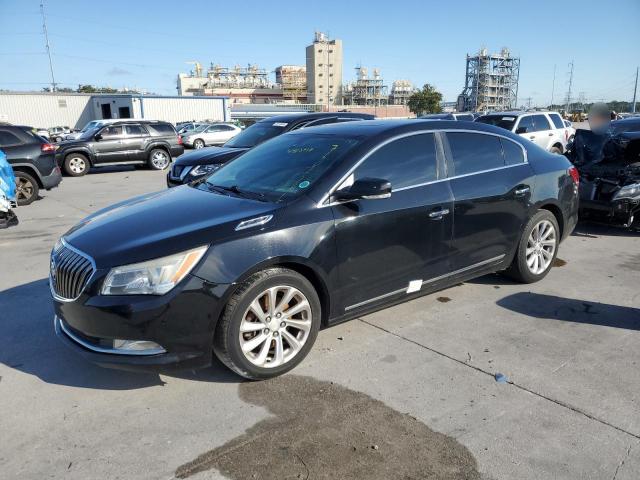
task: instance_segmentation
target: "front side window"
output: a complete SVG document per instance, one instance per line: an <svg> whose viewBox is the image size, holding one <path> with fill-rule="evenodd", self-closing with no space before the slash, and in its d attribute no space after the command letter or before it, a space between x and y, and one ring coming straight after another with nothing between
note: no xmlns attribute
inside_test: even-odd
<svg viewBox="0 0 640 480"><path fill-rule="evenodd" d="M476 133L448 132L446 135L454 165L454 174L456 176L475 173L504 166L504 162L502 152L502 147L498 136Z"/></svg>
<svg viewBox="0 0 640 480"><path fill-rule="evenodd" d="M416 185L435 180L438 178L437 160L434 133L412 135L396 140L378 149L365 160L354 172L354 179L373 178L388 180L391 184L392 189L396 189Z"/></svg>
<svg viewBox="0 0 640 480"><path fill-rule="evenodd" d="M550 124L546 116L544 115L533 115L532 118L534 123L535 129L534 131L541 131L550 130L551 128Z"/></svg>
<svg viewBox="0 0 640 480"><path fill-rule="evenodd" d="M526 116L521 118L517 128L516 133L520 134L527 133L535 132L535 128L532 116Z"/></svg>
<svg viewBox="0 0 640 480"><path fill-rule="evenodd" d="M304 193L330 168L361 142L358 138L308 133L297 133L279 137L255 147L224 166L209 176L204 183L195 186L199 189L250 197L275 202Z"/></svg>
<svg viewBox="0 0 640 480"><path fill-rule="evenodd" d="M115 138L116 137L122 136L123 132L123 130L122 126L109 126L101 130L100 134L101 134L103 139Z"/></svg>

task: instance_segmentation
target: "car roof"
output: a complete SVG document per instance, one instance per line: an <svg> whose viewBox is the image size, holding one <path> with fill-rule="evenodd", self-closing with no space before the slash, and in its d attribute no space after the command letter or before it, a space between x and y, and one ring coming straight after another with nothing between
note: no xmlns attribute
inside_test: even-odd
<svg viewBox="0 0 640 480"><path fill-rule="evenodd" d="M518 110L516 111L504 111L492 112L484 114L481 116L497 115L520 116L528 115L545 114L559 114L558 112L552 111L528 111Z"/></svg>
<svg viewBox="0 0 640 480"><path fill-rule="evenodd" d="M470 121L415 119L398 119L394 120L374 120L363 122L351 122L337 123L317 126L312 129L301 129L286 133L290 135L311 134L329 134L366 137L390 137L400 134L414 131L447 130L468 130L498 134L509 138L521 140L519 137L504 129L490 125Z"/></svg>
<svg viewBox="0 0 640 480"><path fill-rule="evenodd" d="M370 114L368 114L349 112L314 112L312 113L294 113L282 115L272 116L261 120L255 123L288 123L295 124L326 118L330 118L334 117L339 118L354 118L366 120L372 120L376 117Z"/></svg>

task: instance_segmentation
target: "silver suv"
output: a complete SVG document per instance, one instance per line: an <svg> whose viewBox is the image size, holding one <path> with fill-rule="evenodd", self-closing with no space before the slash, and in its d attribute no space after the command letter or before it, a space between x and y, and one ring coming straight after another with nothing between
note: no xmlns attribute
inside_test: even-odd
<svg viewBox="0 0 640 480"><path fill-rule="evenodd" d="M531 141L544 149L553 153L561 154L565 152L569 137L570 132L559 113L555 112L534 112L513 111L509 112L496 112L479 117L475 121L497 126L513 132Z"/></svg>

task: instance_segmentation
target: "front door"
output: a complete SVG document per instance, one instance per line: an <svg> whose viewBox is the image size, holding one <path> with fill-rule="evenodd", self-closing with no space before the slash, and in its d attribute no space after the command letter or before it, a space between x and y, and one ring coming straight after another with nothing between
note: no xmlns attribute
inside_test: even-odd
<svg viewBox="0 0 640 480"><path fill-rule="evenodd" d="M449 268L447 252L452 234L452 196L447 180L442 178L442 169L433 133L418 133L391 141L373 152L353 173L341 188L360 178L378 178L388 180L392 187L391 197L383 199L367 199L335 204L332 208L335 217L340 300L345 313L385 302L421 290L423 281L443 275Z"/></svg>
<svg viewBox="0 0 640 480"><path fill-rule="evenodd" d="M522 147L514 141L494 135L479 133L457 132L447 132L445 144L452 172L450 182L455 204L453 219L454 225L452 267L454 271L477 268L499 261L509 254L518 242L527 216L528 204L534 180L534 174L525 159Z"/></svg>
<svg viewBox="0 0 640 480"><path fill-rule="evenodd" d="M101 129L98 133L99 137L93 141L93 145L96 163L107 163L123 161L127 161L127 146L124 141L124 135L123 126L107 126Z"/></svg>

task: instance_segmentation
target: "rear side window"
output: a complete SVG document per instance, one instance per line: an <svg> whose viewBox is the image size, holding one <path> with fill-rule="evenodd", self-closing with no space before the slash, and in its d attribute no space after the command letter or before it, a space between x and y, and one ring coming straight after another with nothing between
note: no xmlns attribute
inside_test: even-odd
<svg viewBox="0 0 640 480"><path fill-rule="evenodd" d="M524 154L522 149L519 145L512 141L505 139L500 139L502 146L504 157L504 161L505 165L515 165L524 163Z"/></svg>
<svg viewBox="0 0 640 480"><path fill-rule="evenodd" d="M530 133L535 131L535 127L533 121L533 116L525 116L520 119L518 126L515 132L519 134L526 133Z"/></svg>
<svg viewBox="0 0 640 480"><path fill-rule="evenodd" d="M8 131L0 130L0 146L5 146L21 144L22 142L20 138L14 134Z"/></svg>
<svg viewBox="0 0 640 480"><path fill-rule="evenodd" d="M535 129L534 131L540 131L549 130L552 128L551 127L548 120L545 115L533 115L532 118L534 123Z"/></svg>
<svg viewBox="0 0 640 480"><path fill-rule="evenodd" d="M360 165L355 171L354 178L359 179L368 177L388 180L394 190L427 182L438 179L437 159L434 135L430 134L417 134L393 141L377 150Z"/></svg>
<svg viewBox="0 0 640 480"><path fill-rule="evenodd" d="M147 133L146 132L140 125L126 125L125 128L128 135L137 136L143 135Z"/></svg>
<svg viewBox="0 0 640 480"><path fill-rule="evenodd" d="M565 128L565 126L562 118L557 114L549 114L549 116L557 129L561 129Z"/></svg>
<svg viewBox="0 0 640 480"><path fill-rule="evenodd" d="M160 136L163 135L177 135L177 133L172 125L164 123L160 124L146 124L147 128L152 135Z"/></svg>
<svg viewBox="0 0 640 480"><path fill-rule="evenodd" d="M469 174L501 167L504 166L504 162L502 152L502 148L499 137L484 134L453 132L446 133L454 165L454 176Z"/></svg>

